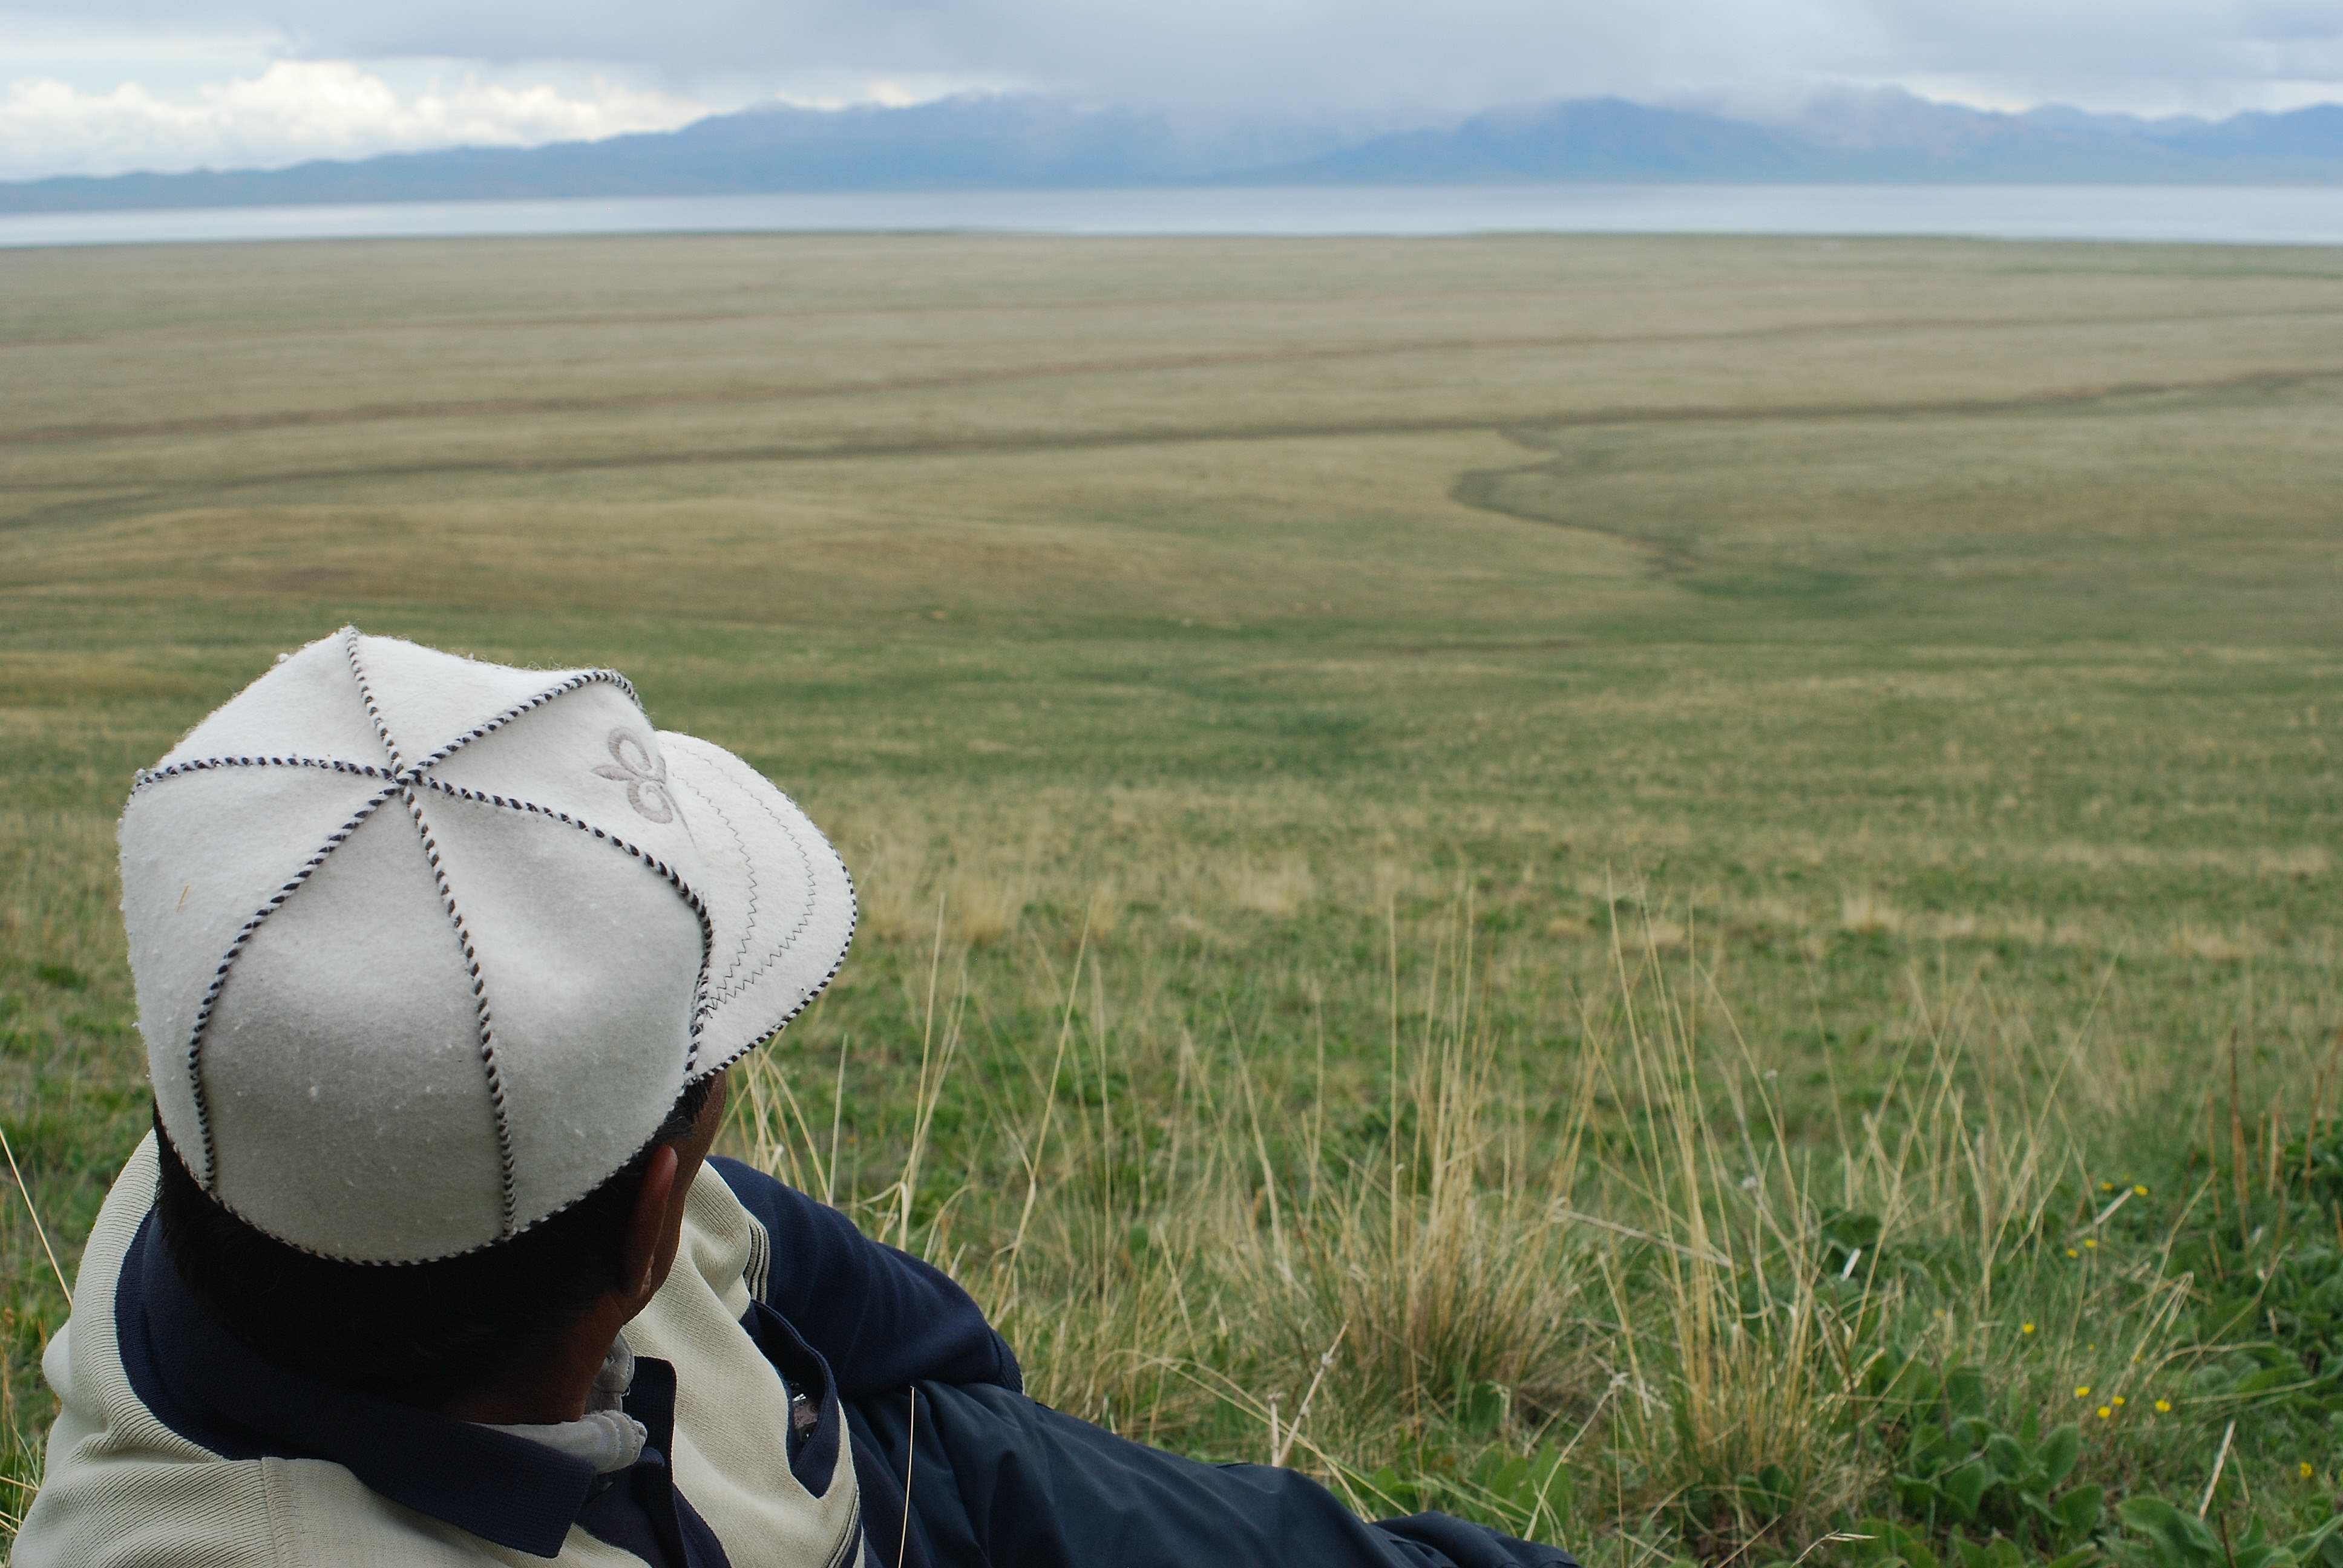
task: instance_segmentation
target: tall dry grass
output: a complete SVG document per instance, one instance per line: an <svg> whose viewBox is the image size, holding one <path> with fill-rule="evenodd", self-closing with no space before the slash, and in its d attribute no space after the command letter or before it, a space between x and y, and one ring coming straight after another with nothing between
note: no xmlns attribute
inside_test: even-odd
<svg viewBox="0 0 2343 1568"><path fill-rule="evenodd" d="M1845 1522L1894 1485L1896 1453L1883 1440L1883 1392L1906 1362L1978 1367L1999 1409L2053 1406L2062 1384L2107 1374L2139 1398L2235 1347L2190 1332L2182 1310L2202 1292L2172 1257L2190 1216L2263 1202L2285 1190L2291 1112L2277 1087L2310 1068L2315 1136L2338 1081L2338 1046L2248 1085L2232 1050L2226 1125L2206 1101L2206 1142L2231 1154L2149 1246L2085 1257L2137 1191L2094 1181L2108 1147L2092 1123L2138 1119L2170 1081L2079 1028L2042 1039L1976 975L1915 974L1875 1090L1785 1089L1766 1042L1746 1039L1697 920L1614 916L1601 984L1542 988L1534 964L1485 960L1469 896L1441 928L1412 939L1387 910L1379 1071L1332 1077L1322 1013L1288 1032L1164 1030L1160 971L1130 980L1087 928L1021 950L1051 1024L978 1050L970 950L946 891L930 907L917 987L917 1064L900 1160L874 1174L846 1160L856 1040L842 1031L820 1052L756 1052L736 1070L732 1147L962 1280L1018 1348L1039 1398L1137 1438L1201 1455L1302 1466L1370 1514L1441 1506L1573 1547L1592 1563L1792 1562L1845 1543ZM1513 1040L1528 1000L1566 1014L1568 1050ZM2086 1462L2117 1474L2143 1455L2114 1441ZM0 1387L5 1420L22 1425L21 1391Z"/></svg>
<svg viewBox="0 0 2343 1568"><path fill-rule="evenodd" d="M1795 1556L1888 1479L1865 1425L1883 1359L1990 1357L2025 1317L2097 1334L2118 1320L2141 1355L2169 1356L2172 1282L2147 1274L2087 1285L2044 1268L2040 1237L2084 1192L2088 1140L2070 1120L2075 1077L2096 1061L2087 1032L2044 1044L1997 1015L1981 983L1914 984L1908 1027L1878 1092L1801 1131L1704 960L1701 932L1666 940L1656 919L1614 922L1606 984L1565 997L1578 1047L1561 1058L1522 1051L1485 1018L1466 907L1403 992L1397 922L1392 923L1384 1068L1360 1116L1327 1086L1323 1039L1153 1037L1149 1019L1121 1011L1096 946L1031 950L1055 994L1055 1028L1015 1043L1015 1070L970 1085L949 925L933 925L914 1133L900 1170L838 1198L875 1233L953 1270L1017 1345L1040 1398L1133 1436L1214 1457L1301 1464L1371 1513L1440 1505L1568 1542L1595 1558ZM830 1194L846 1076L768 1053L749 1060L736 1135L759 1164ZM1745 1481L1765 1470L1791 1478L1793 1506L1752 1513ZM934 1106L980 1103L940 1171ZM1505 1456L1545 1457L1545 1491L1503 1483ZM1999 1374L2013 1398L2045 1381L2032 1364Z"/></svg>

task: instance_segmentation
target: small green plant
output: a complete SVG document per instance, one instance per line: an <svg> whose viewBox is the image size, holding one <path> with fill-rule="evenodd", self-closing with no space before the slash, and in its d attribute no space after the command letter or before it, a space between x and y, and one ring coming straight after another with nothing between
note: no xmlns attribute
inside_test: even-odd
<svg viewBox="0 0 2343 1568"><path fill-rule="evenodd" d="M2204 1520L2158 1497L2134 1497L2120 1503L2116 1513L2130 1536L2117 1544L2117 1551L2129 1568L2343 1568L2343 1543L2336 1533L2343 1527L2343 1513L2283 1542L2270 1539L2261 1521L2257 1520L2235 1541L2227 1540Z"/></svg>
<svg viewBox="0 0 2343 1568"><path fill-rule="evenodd" d="M2281 1168L2294 1175L2294 1184L2302 1197L2322 1209L2343 1203L2343 1122L2330 1122L2320 1131L2305 1131L2285 1143Z"/></svg>
<svg viewBox="0 0 2343 1568"><path fill-rule="evenodd" d="M1797 1490L1795 1480L1784 1467L1775 1463L1766 1463L1755 1473L1737 1475L1735 1485L1738 1500L1752 1518L1760 1521L1776 1520L1788 1513L1797 1500Z"/></svg>
<svg viewBox="0 0 2343 1568"><path fill-rule="evenodd" d="M1853 1276L1868 1261L1875 1261L1885 1228L1876 1214L1830 1208L1820 1216L1818 1261L1826 1275L1843 1278Z"/></svg>
<svg viewBox="0 0 2343 1568"><path fill-rule="evenodd" d="M1549 1444L1541 1446L1531 1455L1492 1453L1484 1456L1472 1471L1467 1486L1492 1513L1534 1538L1563 1538L1568 1534L1574 1498L1574 1483L1564 1452ZM1540 1537L1541 1530L1553 1534Z"/></svg>
<svg viewBox="0 0 2343 1568"><path fill-rule="evenodd" d="M1892 1520L1876 1518L1863 1520L1848 1533L1854 1536L1854 1559L1860 1568L2085 1568L2099 1556L2096 1546L2086 1544L2046 1560L2032 1557L2016 1542L2001 1535L1980 1543L1957 1534L1948 1539L1946 1551L1940 1555L1918 1533Z"/></svg>
<svg viewBox="0 0 2343 1568"><path fill-rule="evenodd" d="M1575 1483L1564 1452L1548 1443L1527 1454L1494 1451L1482 1455L1467 1472L1451 1476L1403 1473L1388 1463L1371 1473L1363 1473L1335 1466L1344 1488L1373 1512L1413 1513L1430 1509L1445 1509L1470 1514L1533 1538L1558 1538L1567 1533L1572 1521Z"/></svg>
<svg viewBox="0 0 2343 1568"><path fill-rule="evenodd" d="M72 965L61 962L43 961L33 965L33 975L42 983L63 990L78 991L85 990L88 983L87 977Z"/></svg>
<svg viewBox="0 0 2343 1568"><path fill-rule="evenodd" d="M1873 1370L1874 1395L1885 1419L1883 1430L1891 1440L1902 1436L1894 1475L1897 1498L1907 1516L1935 1527L1983 1527L2026 1544L2064 1548L2087 1537L2099 1524L2105 1501L2099 1486L2068 1484L2081 1450L2080 1431L2069 1422L2042 1432L2037 1413L2028 1410L2010 1427L1989 1412L1986 1380L1977 1368L1956 1364L1939 1372L1906 1357L1883 1359Z"/></svg>

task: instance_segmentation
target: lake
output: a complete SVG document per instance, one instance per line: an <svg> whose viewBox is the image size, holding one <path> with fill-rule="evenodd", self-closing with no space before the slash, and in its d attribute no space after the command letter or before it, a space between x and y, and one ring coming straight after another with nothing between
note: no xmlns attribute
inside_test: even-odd
<svg viewBox="0 0 2343 1568"><path fill-rule="evenodd" d="M961 230L1101 236L1426 236L1507 233L1898 236L2273 245L2343 245L2343 189L2328 187L1992 186L1538 185L1512 186L1186 187L1144 189L808 193L653 198L458 202L0 215L0 247L332 238L718 232Z"/></svg>

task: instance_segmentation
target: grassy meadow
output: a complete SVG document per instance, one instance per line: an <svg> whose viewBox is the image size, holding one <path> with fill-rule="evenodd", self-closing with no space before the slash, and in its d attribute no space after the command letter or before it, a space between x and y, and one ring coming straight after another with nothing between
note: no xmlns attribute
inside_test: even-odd
<svg viewBox="0 0 2343 1568"><path fill-rule="evenodd" d="M737 1082L730 1144L957 1271L1000 1320L1048 1402L1185 1452L1303 1465L1373 1513L1443 1507L1570 1544L1594 1568L1682 1563L2269 1568L2343 1550L2316 1533L2343 1489L2343 254L2325 250L1762 240L1088 241L910 236L303 244L0 253L0 1104L26 1199L0 1210L0 1512L22 1512L52 1408L36 1370L85 1227L149 1112L116 908L112 825L133 773L285 649L349 622L509 661L624 668L660 724L719 739L781 781L840 843L863 892L864 926L836 989Z"/></svg>

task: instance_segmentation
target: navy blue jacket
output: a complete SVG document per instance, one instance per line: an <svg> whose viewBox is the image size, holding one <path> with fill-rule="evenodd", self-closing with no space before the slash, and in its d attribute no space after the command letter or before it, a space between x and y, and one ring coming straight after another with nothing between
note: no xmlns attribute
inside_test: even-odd
<svg viewBox="0 0 2343 1568"><path fill-rule="evenodd" d="M178 1434L227 1458L311 1458L342 1464L377 1493L512 1550L553 1556L573 1523L663 1568L729 1568L722 1546L674 1483L667 1461L677 1372L665 1362L640 1355L626 1407L651 1433L641 1462L614 1478L520 1438L322 1382L275 1362L213 1319L179 1278L151 1211L140 1224L116 1285L114 1312L126 1374L143 1404ZM1021 1389L1017 1360L964 1291L928 1263L864 1237L845 1215L735 1160L709 1162L760 1227L769 1244L742 1328L791 1390L814 1393L824 1412L820 1425L787 1458L802 1481L819 1488L848 1442L823 1385L849 1402L928 1382ZM884 1474L870 1478L882 1489L899 1484Z"/></svg>
<svg viewBox="0 0 2343 1568"><path fill-rule="evenodd" d="M1012 1352L963 1290L931 1264L864 1237L847 1216L733 1159L718 1157L709 1163L771 1238L775 1262L762 1297L826 1362L841 1398L850 1402L923 1381L1022 1389L1022 1373Z"/></svg>

